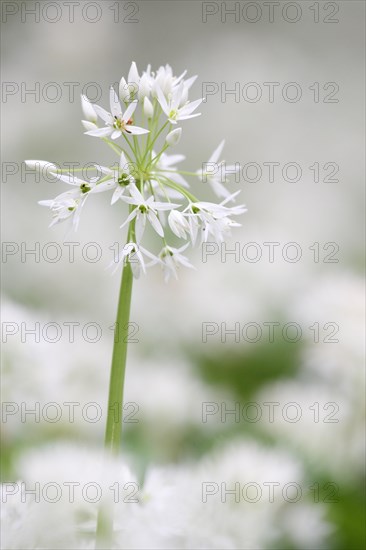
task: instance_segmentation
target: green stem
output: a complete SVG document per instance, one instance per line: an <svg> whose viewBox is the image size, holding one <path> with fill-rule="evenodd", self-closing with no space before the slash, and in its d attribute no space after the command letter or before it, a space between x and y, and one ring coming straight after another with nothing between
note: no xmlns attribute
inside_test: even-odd
<svg viewBox="0 0 366 550"><path fill-rule="evenodd" d="M114 333L114 342L110 377L108 407L105 440L105 450L108 456L116 456L120 449L123 420L123 397L128 341L128 333L130 314L133 279L132 269L130 264L127 260L123 267L116 323ZM107 498L102 504L98 512L96 538L96 548L105 548L106 543L109 544L112 539L113 531L113 505ZM134 230L135 220L132 220L129 226L128 235L128 242L134 239Z"/></svg>
<svg viewBox="0 0 366 550"><path fill-rule="evenodd" d="M130 262L126 262L123 268L116 325L114 335L114 344L110 379L107 421L105 439L105 448L113 453L117 454L119 450L120 446L122 427L123 392L127 352L128 326L129 321L133 278Z"/></svg>
<svg viewBox="0 0 366 550"><path fill-rule="evenodd" d="M179 170L175 170L165 169L164 167L164 172L176 173L184 175L192 176L197 177L199 177L199 173L198 175L197 172L192 172Z"/></svg>
<svg viewBox="0 0 366 550"><path fill-rule="evenodd" d="M150 151L153 147L156 141L160 135L169 123L169 121L167 121L160 129L154 137L152 141L149 145L149 149L147 149L143 158L142 159L141 163L144 164L146 157Z"/></svg>

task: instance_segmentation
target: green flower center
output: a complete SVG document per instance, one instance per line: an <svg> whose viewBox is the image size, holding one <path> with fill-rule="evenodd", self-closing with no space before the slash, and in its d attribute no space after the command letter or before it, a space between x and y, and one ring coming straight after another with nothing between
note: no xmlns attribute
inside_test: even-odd
<svg viewBox="0 0 366 550"><path fill-rule="evenodd" d="M148 210L146 206L144 205L140 205L139 208L140 212L144 214L145 212L146 214Z"/></svg>
<svg viewBox="0 0 366 550"><path fill-rule="evenodd" d="M162 259L166 257L167 256L171 256L171 257L173 256L173 252L171 250L167 249L166 249L162 251L161 256Z"/></svg>
<svg viewBox="0 0 366 550"><path fill-rule="evenodd" d="M83 194L87 193L87 191L88 193L91 189L92 188L85 183L84 183L80 185L80 189Z"/></svg>
<svg viewBox="0 0 366 550"><path fill-rule="evenodd" d="M120 175L118 179L118 184L121 186L126 186L130 184L130 178L128 174L123 173L123 174Z"/></svg>
<svg viewBox="0 0 366 550"><path fill-rule="evenodd" d="M114 116L115 121L114 122L113 127L116 129L121 130L125 130L125 125L124 121L116 116Z"/></svg>

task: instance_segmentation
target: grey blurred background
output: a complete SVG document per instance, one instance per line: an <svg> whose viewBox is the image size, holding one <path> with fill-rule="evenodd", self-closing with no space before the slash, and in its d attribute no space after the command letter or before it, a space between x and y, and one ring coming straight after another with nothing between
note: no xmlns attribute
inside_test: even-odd
<svg viewBox="0 0 366 550"><path fill-rule="evenodd" d="M226 23L221 22L223 6L216 2L217 15L207 15L207 23L202 22L204 7L201 2L173 2L137 2L130 6L120 3L119 23L114 23L115 11L108 2L97 3L100 12L90 7L83 12L83 1L75 10L73 23L68 22L68 10L61 4L58 12L51 5L36 24L34 15L21 11L8 17L2 29L2 77L6 91L2 107L3 162L21 163L29 158L66 162L111 162L113 155L97 141L82 135L79 94L86 90L92 100L96 88L88 84L95 82L104 95L98 103L108 106L108 87L127 72L133 59L141 70L150 62L154 68L169 62L178 75L187 67L189 74L199 74L191 97L200 97L203 83L212 82L231 90L239 82L241 92L248 82L258 83L263 97L256 103L245 102L242 93L238 104L231 93L223 103L220 93L208 96L201 117L186 124L180 149L187 157L184 168L197 169L222 139L226 137L225 158L227 162L258 163L264 171L258 183L240 180L241 200L247 204L248 212L243 219L243 229L234 236L244 242L297 241L305 249L300 264L264 266L265 258L257 264L215 265L229 288L240 280L242 310L245 315L248 297L246 279L266 271L266 288L272 288L279 268L291 281L285 292L299 292L308 279L324 269L329 274L348 267L357 270L362 263L362 213L363 191L361 170L363 155L363 2L339 2L337 15L319 3L319 23L314 23L314 13L307 2L297 3L303 12L297 24L284 21L281 6L275 10L273 23L269 22L268 8L263 7L258 23L248 23L240 12L239 22L228 14ZM17 299L41 302L46 298L49 307L73 308L77 302L99 313L113 309L118 277L105 284L104 265L64 265L63 291L43 286L48 277L59 279L60 265L18 265L10 260L4 269L4 289ZM62 187L42 181L38 184L30 174L22 184L18 176L5 173L11 167L3 169L4 241L44 241L63 238L63 228L53 234L46 230L47 212L37 206L37 200L54 196ZM119 210L102 208L103 197L86 208L77 240L116 242L123 239L117 225L121 218ZM308 247L315 242L322 244L332 241L339 245L339 265L315 265ZM301 165L301 180L293 184L284 180L280 171L288 161ZM193 277L200 294L208 298L212 290L203 265ZM282 89L290 81L301 87L302 97L296 104L283 100ZM85 270L102 292L96 292L90 301L82 277L72 276L77 269ZM335 82L340 89L333 97L338 103L324 103L324 99L334 88L322 89L327 82ZM333 167L323 168L325 163L334 163L340 167L334 176L336 183L321 182ZM279 162L275 182L270 183L265 162ZM278 82L273 103L269 103L266 82ZM156 297L169 305L172 289L164 288ZM314 172L309 169L316 161L320 167L320 183L314 183ZM314 103L314 92L308 87L319 81L320 102ZM21 91L33 89L39 85L40 97L29 94L22 98ZM53 82L62 93L58 102L49 101L56 93ZM184 274L178 288L183 289L192 274ZM96 23L83 21L83 14L89 19L100 18ZM322 23L325 16L339 23ZM297 12L289 10L287 17L294 19ZM249 10L247 18L255 19L255 12ZM68 278L73 281L73 292L69 291ZM143 293L152 281L142 283ZM28 9L34 9L32 2L26 2ZM24 267L32 275L24 277ZM134 18L136 23L122 22ZM76 96L70 99L71 88Z"/></svg>

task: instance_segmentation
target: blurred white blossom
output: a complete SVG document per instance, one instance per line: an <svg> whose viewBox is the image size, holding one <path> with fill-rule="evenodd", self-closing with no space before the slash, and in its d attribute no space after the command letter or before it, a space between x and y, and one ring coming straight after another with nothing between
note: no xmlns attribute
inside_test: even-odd
<svg viewBox="0 0 366 550"><path fill-rule="evenodd" d="M28 494L25 502L5 484L2 488L7 497L2 507L3 523L3 549L34 548L75 548L89 548L96 524L96 503L89 502L95 494L116 496L115 488L119 487L120 491L114 507L115 527L115 548L148 549L233 549L271 548L282 541L291 541L292 548L326 548L327 538L332 529L325 519L326 507L322 504L312 504L301 466L291 455L277 448L268 448L252 442L234 441L229 445L216 449L199 461L162 467L150 467L142 481L133 474L130 468L121 462L114 461L103 465L101 455L90 449L58 444L24 454L16 466L26 488L38 483L41 491L40 503L32 494ZM59 498L56 503L47 502L42 491L48 484L56 485ZM73 502L70 502L69 487L74 484ZM94 487L94 492L86 492L85 487ZM23 521L24 528L19 530L19 519ZM245 490L249 486L255 491ZM223 487L229 491L226 496Z"/></svg>
<svg viewBox="0 0 366 550"><path fill-rule="evenodd" d="M201 241L207 241L209 236L222 243L229 233L229 227L239 227L239 223L233 221L230 216L238 216L245 212L244 205L229 208L223 205L234 200L238 193L229 194L220 182L218 176L208 176L213 189L226 199L219 205L201 201L188 191L188 185L182 175L188 175L204 181L207 173L180 171L174 165L185 157L181 155L168 156L165 152L167 148L177 145L181 138L182 128L172 128L178 123L199 116L195 111L204 99L189 101L189 90L197 77L185 78L186 71L178 77L174 76L170 65L162 66L154 73L149 65L140 77L135 61L131 63L127 80L122 76L119 85L119 97L112 86L110 90L110 111L90 102L84 94L80 97L85 120L82 120L86 135L102 139L119 157L119 167L101 167L102 175L95 176L87 183L70 174L63 175L63 169L55 176L60 180L74 186L74 190L61 194L53 200L40 201L41 205L49 207L53 215L52 225L68 219L76 230L79 224L81 210L89 196L94 193L113 190L112 205L120 199L129 205L129 210L121 227L129 225L127 240L140 247L147 219L162 240L163 249L157 262L153 261L149 265L163 262L165 274L177 275L176 265L180 264L190 267L190 263L176 252L171 260L167 257L174 251L186 249L172 247L167 241L167 229L171 228L176 237L187 240L189 236L194 245L200 231ZM40 170L44 168L45 161L25 161L29 167ZM167 224L164 211L177 211L175 222ZM216 162L222 151L223 141L210 158L211 165ZM164 130L165 136L159 151L155 152L158 139L162 140ZM134 125L137 116L147 128ZM121 146L115 141L121 137L125 140ZM185 230L182 216L187 218ZM171 196L181 202L171 202ZM182 218L178 228L177 217ZM125 261L130 262L129 256L124 256ZM123 110L120 101L127 106ZM157 201L157 196L166 200ZM154 260L157 254L151 252ZM226 171L223 179L227 182ZM98 126L100 118L103 125ZM160 121L162 114L165 122Z"/></svg>

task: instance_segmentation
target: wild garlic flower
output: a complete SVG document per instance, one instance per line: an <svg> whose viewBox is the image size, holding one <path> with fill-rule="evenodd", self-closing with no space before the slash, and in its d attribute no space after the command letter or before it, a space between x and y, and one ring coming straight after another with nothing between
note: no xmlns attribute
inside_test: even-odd
<svg viewBox="0 0 366 550"><path fill-rule="evenodd" d="M179 245L181 240L199 244L210 239L221 243L230 233L231 228L241 226L234 218L245 212L244 205L232 206L239 192L232 193L226 189L229 174L234 174L240 169L238 165L226 167L220 159L224 144L223 140L200 171L188 171L179 169L177 165L186 159L182 154L167 154L169 148L176 147L184 130L175 124L200 116L196 111L203 99L189 100L190 90L197 76L186 78L186 70L177 77L169 65L162 66L154 73L149 65L141 74L133 61L126 79L122 76L117 93L112 86L109 93L110 111L90 102L86 96L80 96L83 115L82 122L86 135L99 138L109 146L117 156L117 162L109 166L94 165L98 174L84 181L65 170L58 170L54 164L43 161L25 161L29 167L40 170L46 168L60 181L73 187L52 200L40 201L41 205L49 207L53 216L52 225L68 220L76 231L82 209L89 195L104 192L112 192L111 203L124 209L121 229L128 225L127 244L133 244L134 253L123 251L119 257L119 261L132 263L132 256L135 261L133 272L136 277L145 269L144 257L149 257L151 261L145 266L159 264L163 270L166 279L177 274L177 268L181 265L192 267L188 260L182 254L189 244ZM160 252L156 253L143 248L142 243L147 222L162 240ZM224 200L219 204L204 201L192 194L186 176L196 179L197 189L205 188Z"/></svg>
<svg viewBox="0 0 366 550"><path fill-rule="evenodd" d="M79 222L81 210L84 205L86 200L90 193L99 192L100 188L96 188L97 178L93 178L87 182L71 175L72 174L63 175L50 173L58 179L74 187L75 188L59 195L53 200L38 201L40 205L50 207L53 214L53 219L50 226L52 226L72 216L73 216L73 225L76 231Z"/></svg>
<svg viewBox="0 0 366 550"><path fill-rule="evenodd" d="M138 243L141 241L146 223L147 218L155 230L161 237L164 237L164 231L158 217L158 211L170 210L180 206L178 204L167 202L156 202L153 195L152 195L145 199L135 185L131 185L130 191L131 197L122 196L121 199L128 203L135 206L134 209L121 226L121 228L136 218L135 232Z"/></svg>
<svg viewBox="0 0 366 550"><path fill-rule="evenodd" d="M191 102L185 100L185 92L184 83L180 83L182 84L172 93L168 95L168 102L164 94L159 86L157 88L157 94L158 100L162 109L172 124L176 124L180 120L184 120L200 116L201 113L192 114L195 109L202 103L203 99L201 99Z"/></svg>
<svg viewBox="0 0 366 550"><path fill-rule="evenodd" d="M124 114L123 112L117 95L112 86L110 89L110 112L97 105L93 105L94 110L96 111L98 115L105 123L105 127L99 128L85 132L88 135L99 137L104 137L111 136L112 140L119 138L123 133L141 135L149 132L150 131L133 125L132 120L132 116L137 106L137 100L130 103Z"/></svg>
<svg viewBox="0 0 366 550"><path fill-rule="evenodd" d="M135 184L135 180L132 174L133 172L133 166L127 162L126 157L122 151L120 158L118 168L113 168L98 166L99 170L110 178L98 185L98 189L100 192L114 190L111 201L111 205L118 201L129 187L130 185Z"/></svg>

